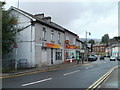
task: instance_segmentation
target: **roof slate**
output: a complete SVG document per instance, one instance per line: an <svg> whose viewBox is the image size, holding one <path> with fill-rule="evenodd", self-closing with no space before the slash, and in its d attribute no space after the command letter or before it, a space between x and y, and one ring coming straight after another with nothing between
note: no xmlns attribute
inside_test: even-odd
<svg viewBox="0 0 120 90"><path fill-rule="evenodd" d="M37 19L35 20L41 23L49 26L54 28L58 29L63 32L66 31L64 30L66 29L61 26L53 22L48 22L37 17L29 13L17 8L12 6L11 9L19 10L21 12L28 15L29 16L35 19Z"/></svg>

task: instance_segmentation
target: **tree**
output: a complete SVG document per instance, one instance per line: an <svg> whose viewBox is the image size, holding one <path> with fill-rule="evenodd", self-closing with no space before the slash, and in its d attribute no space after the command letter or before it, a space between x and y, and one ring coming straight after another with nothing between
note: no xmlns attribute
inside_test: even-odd
<svg viewBox="0 0 120 90"><path fill-rule="evenodd" d="M106 34L103 36L102 37L101 43L109 44L108 43L109 39L109 35L107 34Z"/></svg>
<svg viewBox="0 0 120 90"><path fill-rule="evenodd" d="M91 41L90 39L88 43L91 43L91 53L93 50L93 44L95 44L95 42L92 38Z"/></svg>
<svg viewBox="0 0 120 90"><path fill-rule="evenodd" d="M92 45L96 42L92 39L91 40L90 39L88 43L91 43Z"/></svg>
<svg viewBox="0 0 120 90"><path fill-rule="evenodd" d="M16 17L12 16L13 17L10 17L9 12L3 9L2 10L2 55L3 57L5 53L6 54L10 52L11 51L12 51L15 41L15 39L16 31L19 30L16 26L17 22L17 21Z"/></svg>
<svg viewBox="0 0 120 90"><path fill-rule="evenodd" d="M113 38L117 41L120 41L120 36L116 37Z"/></svg>

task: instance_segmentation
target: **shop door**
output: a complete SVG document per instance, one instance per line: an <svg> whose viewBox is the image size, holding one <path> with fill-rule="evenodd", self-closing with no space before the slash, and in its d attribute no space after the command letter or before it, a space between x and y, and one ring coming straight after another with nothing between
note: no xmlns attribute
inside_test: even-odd
<svg viewBox="0 0 120 90"><path fill-rule="evenodd" d="M47 63L47 51L42 51L42 63L43 65L47 65L48 61Z"/></svg>
<svg viewBox="0 0 120 90"><path fill-rule="evenodd" d="M79 59L80 55L79 51L77 51L76 54L76 60L80 60L80 57Z"/></svg>
<svg viewBox="0 0 120 90"><path fill-rule="evenodd" d="M53 64L53 49L51 47L51 64Z"/></svg>

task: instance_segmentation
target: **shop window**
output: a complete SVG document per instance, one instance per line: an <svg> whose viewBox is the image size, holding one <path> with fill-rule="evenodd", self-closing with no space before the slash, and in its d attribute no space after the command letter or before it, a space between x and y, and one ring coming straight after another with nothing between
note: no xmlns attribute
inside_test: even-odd
<svg viewBox="0 0 120 90"><path fill-rule="evenodd" d="M66 51L66 60L73 59L77 58L76 57L75 51Z"/></svg>
<svg viewBox="0 0 120 90"><path fill-rule="evenodd" d="M62 51L60 52L56 51L56 60L62 60Z"/></svg>
<svg viewBox="0 0 120 90"><path fill-rule="evenodd" d="M72 59L75 59L75 53L73 52L71 52Z"/></svg>
<svg viewBox="0 0 120 90"><path fill-rule="evenodd" d="M43 47L42 45L42 50L47 50L47 47Z"/></svg>

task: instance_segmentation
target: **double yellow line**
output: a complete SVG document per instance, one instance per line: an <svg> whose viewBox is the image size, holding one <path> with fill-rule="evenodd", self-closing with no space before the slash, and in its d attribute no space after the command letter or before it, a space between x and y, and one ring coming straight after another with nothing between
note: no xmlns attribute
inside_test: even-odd
<svg viewBox="0 0 120 90"><path fill-rule="evenodd" d="M99 79L89 87L85 90L95 90L104 80L105 82L105 80L116 68L120 67L120 66L116 66L112 68L105 74Z"/></svg>

